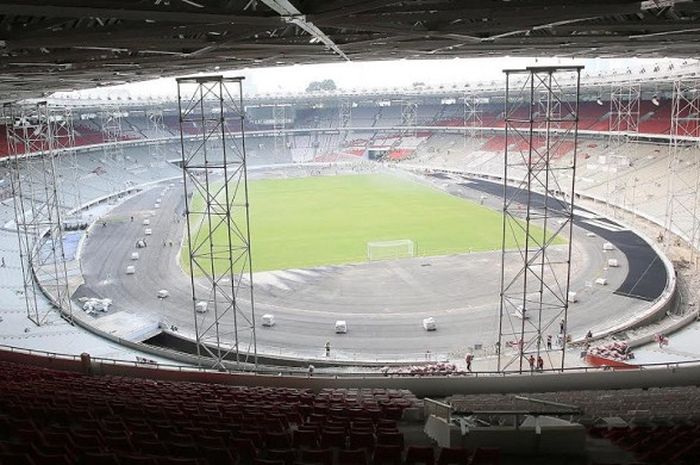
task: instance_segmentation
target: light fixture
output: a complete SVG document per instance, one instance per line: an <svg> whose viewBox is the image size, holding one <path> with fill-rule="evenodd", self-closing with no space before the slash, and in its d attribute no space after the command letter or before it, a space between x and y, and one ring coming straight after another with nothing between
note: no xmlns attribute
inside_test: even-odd
<svg viewBox="0 0 700 465"><path fill-rule="evenodd" d="M605 105L604 104L601 98L599 96L596 101L597 104L601 106Z"/></svg>
<svg viewBox="0 0 700 465"><path fill-rule="evenodd" d="M652 104L658 107L660 104L660 103L656 95L654 95L653 97L652 95L651 102Z"/></svg>

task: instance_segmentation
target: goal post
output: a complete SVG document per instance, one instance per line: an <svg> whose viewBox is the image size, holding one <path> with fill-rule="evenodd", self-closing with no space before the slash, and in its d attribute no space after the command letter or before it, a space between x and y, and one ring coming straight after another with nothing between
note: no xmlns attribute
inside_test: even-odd
<svg viewBox="0 0 700 465"><path fill-rule="evenodd" d="M415 253L415 243L411 240L406 239L402 240L380 241L367 242L367 256L369 261L386 260L414 257Z"/></svg>

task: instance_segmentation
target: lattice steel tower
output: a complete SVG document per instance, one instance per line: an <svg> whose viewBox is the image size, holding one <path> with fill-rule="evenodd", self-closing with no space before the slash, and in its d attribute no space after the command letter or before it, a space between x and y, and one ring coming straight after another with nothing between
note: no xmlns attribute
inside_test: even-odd
<svg viewBox="0 0 700 465"><path fill-rule="evenodd" d="M628 202L627 195L627 181L623 181L620 176L619 171L629 165L629 158L626 153L627 145L636 140L639 132L641 92L641 87L638 82L624 81L612 84L610 98L610 109L608 125L609 134L605 154L606 180L606 200L609 206L626 207ZM615 216L616 208L609 208L611 214ZM628 201L634 203L635 199L633 198Z"/></svg>
<svg viewBox="0 0 700 465"><path fill-rule="evenodd" d="M257 354L249 214L242 78L226 78L219 75L177 79L182 162L187 218L187 257L192 289L192 305L198 354L202 363L222 369L229 360L239 367L246 363L257 365ZM192 140L185 143L185 127L191 135L194 128L200 133Z"/></svg>
<svg viewBox="0 0 700 465"><path fill-rule="evenodd" d="M42 304L40 283L48 293L53 304L65 318L72 321L72 310L63 242L63 228L61 206L57 188L55 158L60 153L58 149L63 143L58 141L66 135L62 128L63 121L43 102L31 105L9 105L5 107L7 123L6 127L9 153L12 158L11 183L13 193L16 229L18 237L25 301L28 319L40 326L49 322L51 316L57 314L48 306Z"/></svg>
<svg viewBox="0 0 700 465"><path fill-rule="evenodd" d="M481 105L481 99L476 92L470 91L463 98L463 123L465 140L481 139L483 130L482 112Z"/></svg>
<svg viewBox="0 0 700 465"><path fill-rule="evenodd" d="M700 79L685 79L674 82L673 90L669 149L671 174L668 186L665 228L668 234L670 232L679 236L690 244L691 261L695 257L699 239L699 225L698 210L700 183ZM667 238L665 243L669 244L671 238Z"/></svg>
<svg viewBox="0 0 700 465"><path fill-rule="evenodd" d="M548 366L564 366L568 332L568 301L570 281L576 159L576 141L578 129L580 66L530 67L523 70L506 70L505 135L506 141L503 180L503 207L501 277L497 350L499 371L515 367L521 372L528 356L542 356ZM545 336L558 334L562 342L556 350L545 350ZM564 141L574 140L574 152L570 158L562 156ZM557 244L558 238L566 240L566 245ZM560 81L568 79L567 86L561 85Z"/></svg>

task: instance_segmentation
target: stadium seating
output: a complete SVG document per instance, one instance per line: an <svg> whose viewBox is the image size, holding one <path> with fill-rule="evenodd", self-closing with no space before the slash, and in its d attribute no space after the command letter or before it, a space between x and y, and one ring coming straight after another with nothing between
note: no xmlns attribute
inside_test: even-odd
<svg viewBox="0 0 700 465"><path fill-rule="evenodd" d="M80 374L0 362L0 463L73 463L77 461L84 464L163 463L234 464L238 462L261 465L300 463L332 465L341 458L346 465L364 463L357 449L364 454L374 453L379 462L402 463L403 437L392 417L399 417L402 410L416 403L415 397L405 391L378 389L326 389L316 394L307 389L242 387L182 382L167 382L118 377L93 377ZM381 444L373 447L375 434ZM354 450L345 449L349 443Z"/></svg>

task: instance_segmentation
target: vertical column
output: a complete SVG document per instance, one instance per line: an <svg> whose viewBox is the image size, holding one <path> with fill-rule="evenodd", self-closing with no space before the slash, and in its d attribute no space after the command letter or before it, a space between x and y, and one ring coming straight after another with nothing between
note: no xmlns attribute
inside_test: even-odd
<svg viewBox="0 0 700 465"><path fill-rule="evenodd" d="M286 105L278 105L276 104L272 107L274 147L275 155L278 158L287 151L287 141L285 129L286 129L287 118Z"/></svg>
<svg viewBox="0 0 700 465"><path fill-rule="evenodd" d="M82 204L81 168L78 160L78 156L75 149L75 133L72 109L65 107L49 107L51 123L54 128L52 132L56 155L61 157L65 161L64 165L71 171L67 174L69 177L63 179L64 188L60 189L62 199L62 203L65 207L74 208Z"/></svg>
<svg viewBox="0 0 700 465"><path fill-rule="evenodd" d="M401 133L401 137L408 136L415 136L415 126L417 125L418 111L418 103L412 100L406 100L402 102L401 113L401 124L402 128Z"/></svg>
<svg viewBox="0 0 700 465"><path fill-rule="evenodd" d="M627 182L621 179L619 171L629 165L629 158L626 152L626 146L637 139L639 128L641 92L640 83L628 81L613 84L611 88L608 145L605 154L606 184L606 198L609 206L616 205L626 207L628 202L634 204L635 200L627 195ZM615 217L616 209L609 208L610 213Z"/></svg>
<svg viewBox="0 0 700 465"><path fill-rule="evenodd" d="M148 123L148 137L151 139L156 139L157 141L148 145L149 149L149 153L154 161L159 162L167 161L167 152L165 146L165 141L158 140L165 138L169 135L164 123L162 110L158 109L153 109L146 112Z"/></svg>
<svg viewBox="0 0 700 465"><path fill-rule="evenodd" d="M465 147L468 146L468 141L480 140L482 136L483 128L481 101L480 97L475 92L468 92L463 98L463 121L465 141Z"/></svg>
<svg viewBox="0 0 700 465"><path fill-rule="evenodd" d="M11 180L23 278L23 284L28 318L38 326L51 322L51 316L56 314L50 307L41 303L39 282L48 293L54 306L58 308L60 315L72 321L72 311L63 242L63 226L55 172L55 158L59 152L57 148L57 138L62 138L60 127L62 123L44 101L34 105L10 105L5 108L8 115L7 137L12 164Z"/></svg>
<svg viewBox="0 0 700 465"><path fill-rule="evenodd" d="M123 138L122 129L122 113L119 107L115 105L109 104L102 107L99 112L99 123L103 141L102 146L104 154L104 162L108 171L111 171L106 178L112 192L117 192L129 187L131 180L127 179L120 181L120 175L126 168L126 160L124 155L123 148L120 142Z"/></svg>
<svg viewBox="0 0 700 465"><path fill-rule="evenodd" d="M700 187L700 79L687 79L675 81L673 88L669 151L669 164L670 172L667 196L666 223L666 244L671 246L672 242L669 233L675 234L690 244L690 260L695 261L699 238L698 198Z"/></svg>
<svg viewBox="0 0 700 465"><path fill-rule="evenodd" d="M202 364L222 368L227 360L239 367L257 365L257 357L247 175L244 125L245 119L242 90L242 78L226 78L219 75L178 79L178 100L183 174L186 204L187 249L186 254L192 289L192 305L198 354ZM193 140L185 142L185 134L197 134Z"/></svg>
<svg viewBox="0 0 700 465"><path fill-rule="evenodd" d="M103 139L103 149L108 159L117 162L123 162L123 152L120 142L123 138L122 129L122 113L119 107L115 105L108 105L103 107L100 112L100 127Z"/></svg>
<svg viewBox="0 0 700 465"><path fill-rule="evenodd" d="M580 73L582 66L567 67L532 67L521 70L506 70L505 139L501 272L498 339L496 344L499 372L514 369L522 371L529 357L542 357L548 367L564 367L568 332L568 302L570 282L578 118ZM550 351L546 346L546 338L550 335L562 342ZM565 144L574 140L571 155Z"/></svg>
<svg viewBox="0 0 700 465"><path fill-rule="evenodd" d="M338 118L339 123L338 124L340 132L340 143L344 143L347 139L348 134L352 124L351 122L352 116L352 101L345 99L343 99L339 102L338 113L339 111Z"/></svg>

